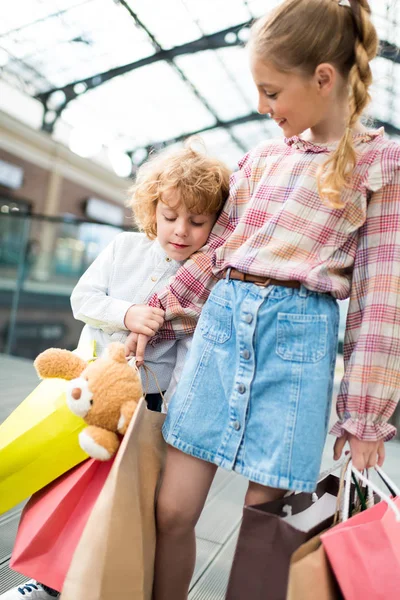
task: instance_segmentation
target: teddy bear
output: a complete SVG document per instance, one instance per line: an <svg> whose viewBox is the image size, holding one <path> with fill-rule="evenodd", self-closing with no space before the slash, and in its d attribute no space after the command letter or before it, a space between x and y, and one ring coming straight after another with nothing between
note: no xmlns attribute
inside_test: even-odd
<svg viewBox="0 0 400 600"><path fill-rule="evenodd" d="M88 425L79 435L80 446L89 456L102 461L110 459L117 451L120 444L119 434L123 435L126 431L139 401L144 396L138 369L127 363L124 345L118 341L110 344L102 356L88 363L73 352L56 348L50 348L40 354L33 363L40 378L61 378L68 381L66 393L67 405L73 413L83 418Z"/></svg>

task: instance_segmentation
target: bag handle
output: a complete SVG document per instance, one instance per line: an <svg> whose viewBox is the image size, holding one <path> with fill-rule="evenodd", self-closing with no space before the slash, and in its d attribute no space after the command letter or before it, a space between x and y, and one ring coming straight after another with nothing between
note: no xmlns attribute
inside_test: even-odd
<svg viewBox="0 0 400 600"><path fill-rule="evenodd" d="M388 488L390 492L394 497L399 496L400 496L400 490L396 485L382 469L377 465L376 464L375 469L375 470L380 478L385 483Z"/></svg>
<svg viewBox="0 0 400 600"><path fill-rule="evenodd" d="M353 474L368 487L372 489L382 500L386 502L393 511L396 518L396 522L400 522L400 511L392 499L369 479L365 476L353 466L351 459L350 459L347 466L344 499L344 506L349 508L350 496L350 486L352 473ZM342 519L343 522L347 521L349 517L349 510L347 509L344 513Z"/></svg>
<svg viewBox="0 0 400 600"><path fill-rule="evenodd" d="M145 375L145 388L143 392L143 396L145 399L148 392L149 384L149 372L153 377L157 388L160 395L162 399L162 406L166 413L168 406L163 393L161 389L156 375L152 369L143 363L141 367L144 371ZM129 366L130 366L138 371L138 367L136 365L136 357L127 357L128 362Z"/></svg>
<svg viewBox="0 0 400 600"><path fill-rule="evenodd" d="M167 410L167 404L163 393L161 389L156 375L152 369L145 364L143 364L142 367L145 373L146 381L146 389L144 393L145 398L148 392L149 380L149 372L153 377L157 388L160 395L162 399L162 406L165 411Z"/></svg>

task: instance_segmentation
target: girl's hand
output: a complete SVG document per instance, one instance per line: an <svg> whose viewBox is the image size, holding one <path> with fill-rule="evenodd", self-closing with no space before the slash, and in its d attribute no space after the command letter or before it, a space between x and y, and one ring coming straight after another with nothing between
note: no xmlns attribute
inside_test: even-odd
<svg viewBox="0 0 400 600"><path fill-rule="evenodd" d="M381 467L383 465L385 458L385 450L383 440L377 441L363 441L349 433L347 433L337 439L334 445L334 460L337 460L341 457L343 449L347 441L349 442L352 461L354 467L360 471L377 465Z"/></svg>
<svg viewBox="0 0 400 600"><path fill-rule="evenodd" d="M124 323L127 329L134 333L141 334L151 337L156 334L164 322L164 312L162 309L139 304L131 306L125 314Z"/></svg>

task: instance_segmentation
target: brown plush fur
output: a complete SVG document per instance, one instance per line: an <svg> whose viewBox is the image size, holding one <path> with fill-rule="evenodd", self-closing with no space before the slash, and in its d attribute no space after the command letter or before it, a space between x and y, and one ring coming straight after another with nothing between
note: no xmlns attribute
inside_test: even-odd
<svg viewBox="0 0 400 600"><path fill-rule="evenodd" d="M120 343L112 343L108 348L108 355L88 363L69 351L52 348L47 350L38 356L34 364L40 377L44 378L53 377L63 378L67 380L77 379L77 386L70 394L73 399L70 408L75 412L73 403L81 398L82 379L86 380L90 395L90 407L83 420L89 425L80 435L80 442L83 448L95 458L105 460L115 454L119 445L118 433L125 433L139 401L143 394L141 380L138 371L128 365L125 355L124 345ZM105 457L102 451L97 452L96 445L105 450L110 455Z"/></svg>
<svg viewBox="0 0 400 600"><path fill-rule="evenodd" d="M70 380L79 377L83 370L86 368L87 364L84 360L67 350L56 348L50 348L39 354L39 355L34 362L34 366L40 378L44 379L51 378L60 378Z"/></svg>

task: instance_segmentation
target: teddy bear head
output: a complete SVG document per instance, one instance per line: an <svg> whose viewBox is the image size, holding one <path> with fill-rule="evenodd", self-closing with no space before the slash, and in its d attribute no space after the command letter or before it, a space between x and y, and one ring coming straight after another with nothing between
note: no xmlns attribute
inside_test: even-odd
<svg viewBox="0 0 400 600"><path fill-rule="evenodd" d="M108 347L104 355L100 358L88 363L73 353L65 350L51 348L39 355L34 364L39 376L43 378L56 377L68 380L66 393L68 406L73 413L83 418L87 424L97 426L115 432L120 429L121 407L127 401L139 401L143 394L140 376L138 370L129 365L126 359L124 347L122 343L112 343Z"/></svg>

